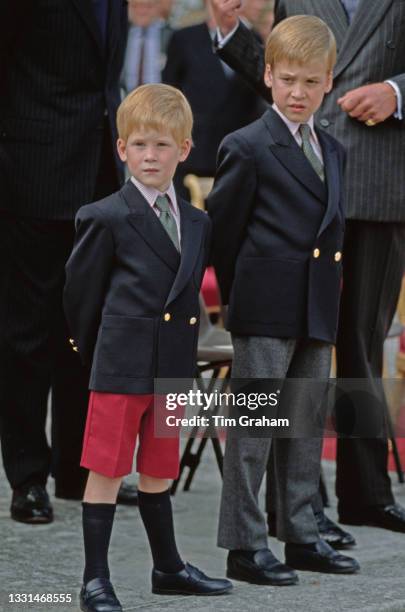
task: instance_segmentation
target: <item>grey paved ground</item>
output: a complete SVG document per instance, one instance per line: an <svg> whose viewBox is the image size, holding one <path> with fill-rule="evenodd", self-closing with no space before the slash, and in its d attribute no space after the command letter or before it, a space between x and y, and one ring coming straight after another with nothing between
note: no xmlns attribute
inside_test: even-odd
<svg viewBox="0 0 405 612"><path fill-rule="evenodd" d="M252 586L237 582L232 595L213 599L201 598L161 597L150 594L149 579L151 563L142 526L137 509L119 507L112 539L110 559L114 584L126 610L151 610L240 612L253 611L296 612L303 610L314 612L355 610L361 612L394 612L405 611L405 536L371 528L352 528L359 543L355 554L362 566L361 575L342 577L300 572L300 586L279 588ZM82 547L80 533L80 505L75 502L54 500L55 521L52 525L32 527L16 523L9 519L9 488L2 477L0 488L0 611L18 610L71 612L78 609L77 598L83 563ZM174 500L175 517L179 546L184 557L211 574L220 576L224 574L225 552L216 548L215 541L220 482L212 451L209 446L189 493L179 492ZM43 604L19 605L9 603L9 593L71 593L73 602L69 605ZM324 466L330 491L333 491L334 464L326 462ZM405 504L405 488L394 484L397 499ZM282 548L274 542L273 550L282 557ZM333 507L329 515L336 517Z"/></svg>

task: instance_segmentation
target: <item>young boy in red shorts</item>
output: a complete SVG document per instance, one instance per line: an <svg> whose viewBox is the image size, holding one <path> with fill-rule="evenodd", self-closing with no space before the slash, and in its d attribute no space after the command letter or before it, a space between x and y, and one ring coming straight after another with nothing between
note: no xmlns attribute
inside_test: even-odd
<svg viewBox="0 0 405 612"><path fill-rule="evenodd" d="M172 181L178 163L187 159L191 145L192 113L187 101L179 91L169 86L157 84L138 87L122 102L117 115L119 157L127 164L131 177L121 190L104 199L81 208L76 217L77 232L74 249L66 267L65 310L74 339L70 342L85 364L91 365L89 406L81 464L90 470L83 503L83 526L85 557L85 569L80 599L81 609L87 611L117 612L122 609L111 585L107 557L117 494L122 477L131 472L135 444L138 436L137 468L139 475L139 510L148 536L153 559L152 592L164 594L218 595L232 589L230 581L212 579L182 560L176 547L168 480L177 478L179 463L179 438L156 438L154 434L154 378L186 378L194 375L198 334L198 294L208 255L210 222L204 214L176 196Z"/></svg>

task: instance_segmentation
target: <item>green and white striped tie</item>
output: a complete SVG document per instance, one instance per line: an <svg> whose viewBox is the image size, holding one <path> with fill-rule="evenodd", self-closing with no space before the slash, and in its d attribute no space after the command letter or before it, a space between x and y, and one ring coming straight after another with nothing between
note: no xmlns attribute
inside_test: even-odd
<svg viewBox="0 0 405 612"><path fill-rule="evenodd" d="M170 210L170 205L169 200L167 196L158 196L156 200L155 205L160 212L159 219L173 243L178 252L180 248L179 242L177 226L174 218Z"/></svg>
<svg viewBox="0 0 405 612"><path fill-rule="evenodd" d="M323 164L316 154L314 150L310 141L311 127L307 124L301 124L299 130L302 140L302 149L305 155L313 168L321 180L324 182L325 178L324 173L324 168Z"/></svg>

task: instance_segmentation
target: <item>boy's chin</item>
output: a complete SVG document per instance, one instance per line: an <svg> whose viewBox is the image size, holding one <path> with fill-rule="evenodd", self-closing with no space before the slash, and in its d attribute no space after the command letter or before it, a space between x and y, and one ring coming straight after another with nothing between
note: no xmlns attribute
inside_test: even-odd
<svg viewBox="0 0 405 612"><path fill-rule="evenodd" d="M291 121L295 123L305 123L309 120L313 113L309 112L306 108L305 111L295 111L288 109L285 113L286 117Z"/></svg>

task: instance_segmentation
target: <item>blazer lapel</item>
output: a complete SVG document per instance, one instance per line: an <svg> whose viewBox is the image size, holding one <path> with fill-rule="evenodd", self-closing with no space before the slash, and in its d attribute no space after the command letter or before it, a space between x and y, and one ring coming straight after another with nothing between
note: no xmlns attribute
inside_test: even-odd
<svg viewBox="0 0 405 612"><path fill-rule="evenodd" d="M203 224L201 219L195 213L191 205L178 198L181 221L181 259L177 274L166 302L166 305L175 300L184 288L194 270L200 251L203 234Z"/></svg>
<svg viewBox="0 0 405 612"><path fill-rule="evenodd" d="M360 0L359 6L351 23L347 30L346 36L343 40L334 73L335 78L340 75L343 71L358 54L363 45L368 41L374 31L378 26L384 16L394 0Z"/></svg>
<svg viewBox="0 0 405 612"><path fill-rule="evenodd" d="M102 58L104 57L104 51L102 42L101 33L99 29L92 4L92 0L69 0L72 2L79 13L90 33L94 39L99 51Z"/></svg>
<svg viewBox="0 0 405 612"><path fill-rule="evenodd" d="M325 214L318 232L318 237L333 219L338 212L339 208L340 195L340 186L339 169L336 149L325 137L321 132L317 132L318 137L321 145L324 163L325 174L328 192L327 206Z"/></svg>
<svg viewBox="0 0 405 612"><path fill-rule="evenodd" d="M157 216L153 211L148 203L130 180L122 187L121 192L131 212L127 217L128 222L138 233L148 245L173 272L178 273L180 259L180 255L173 244Z"/></svg>
<svg viewBox="0 0 405 612"><path fill-rule="evenodd" d="M346 36L349 25L346 13L341 1L342 0L310 0L313 14L318 16L325 21L335 35L338 51L339 51Z"/></svg>
<svg viewBox="0 0 405 612"><path fill-rule="evenodd" d="M262 118L271 134L273 141L269 146L271 151L289 172L318 198L321 202L326 203L326 189L324 184L320 179L298 145L294 138L281 118L273 109L269 109Z"/></svg>

